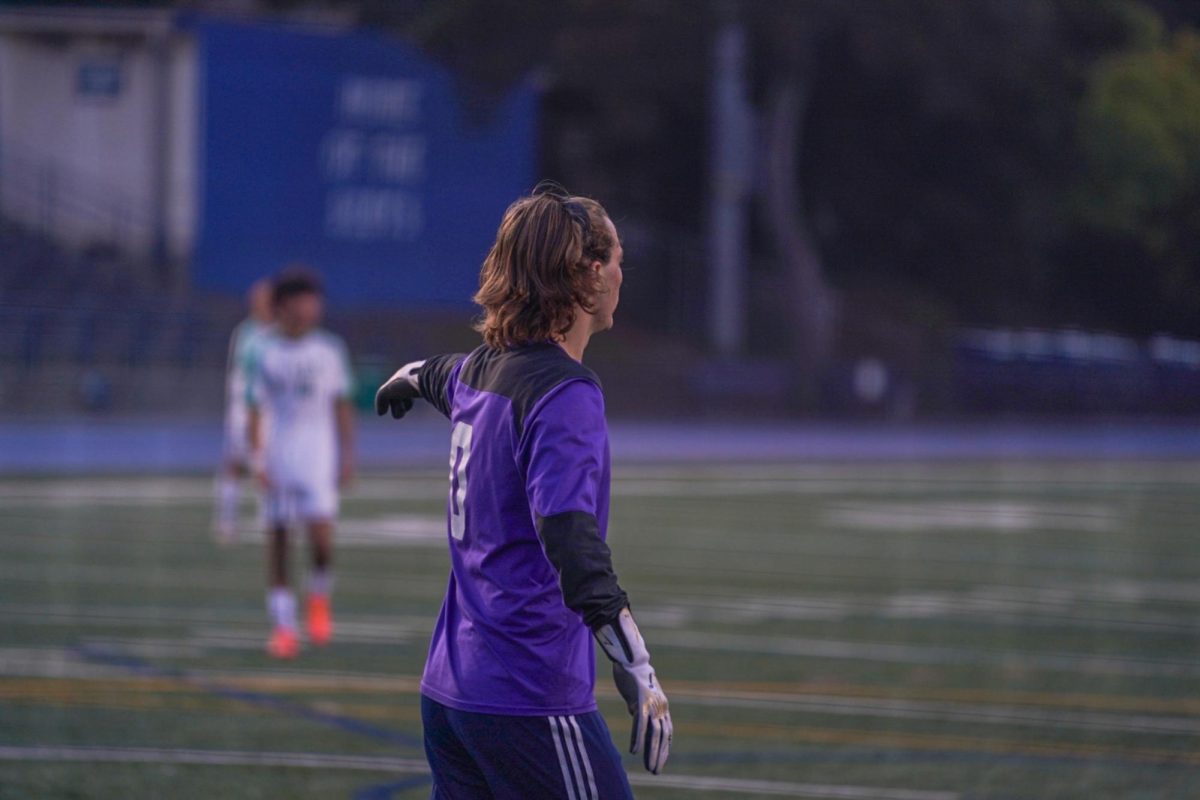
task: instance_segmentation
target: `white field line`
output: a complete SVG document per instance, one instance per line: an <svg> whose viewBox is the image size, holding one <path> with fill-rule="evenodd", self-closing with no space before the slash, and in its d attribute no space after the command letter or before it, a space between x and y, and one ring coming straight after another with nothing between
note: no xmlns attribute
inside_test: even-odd
<svg viewBox="0 0 1200 800"><path fill-rule="evenodd" d="M168 478L149 478L118 480L72 478L37 481L0 482L0 502L13 505L72 508L82 506L157 506L214 502L212 479ZM361 484L344 493L342 497L369 500L436 500L445 494L447 481L424 479L389 482L373 481ZM243 483L243 500L249 502L254 495L247 483Z"/></svg>
<svg viewBox="0 0 1200 800"><path fill-rule="evenodd" d="M0 620L9 621L28 619L49 623L59 621L90 624L108 622L136 625L160 624L179 625L211 625L224 627L231 624L256 625L267 619L266 611L196 606L91 605L79 606L64 604L10 604L0 604ZM401 614L351 614L340 612L335 619L339 625L368 626L378 629L430 629L433 623L432 617Z"/></svg>
<svg viewBox="0 0 1200 800"><path fill-rule="evenodd" d="M801 712L842 716L929 720L1026 727L1048 727L1171 735L1200 736L1200 718L1062 710L1045 710L998 705L840 697L833 698L808 695L690 690L672 693L672 700L678 694L683 701L680 705L698 705L714 707L749 708L781 712Z"/></svg>
<svg viewBox="0 0 1200 800"><path fill-rule="evenodd" d="M1108 598L1112 602L1138 603L1155 602L1200 604L1200 582L1193 580L1151 580L1117 577L1111 577L1100 582L1094 581L1073 581L1065 582L1062 588L1066 591L1073 591L1091 599Z"/></svg>
<svg viewBox="0 0 1200 800"><path fill-rule="evenodd" d="M893 532L922 532L948 530L959 530L972 533L989 532L1007 533L1049 530L1106 533L1118 530L1123 518L1114 508L1098 505L1040 504L1007 500L992 501L928 501L916 503L863 503L835 506L826 512L826 523L832 526L868 531Z"/></svg>
<svg viewBox="0 0 1200 800"><path fill-rule="evenodd" d="M1103 485L1126 487L1140 483L1177 483L1200 486L1200 462L1123 461L1110 463L987 462L973 465L920 462L884 464L860 463L817 463L800 461L776 463L733 463L716 465L632 464L619 466L614 475L634 480L657 479L697 480L754 479L830 479L856 483L949 484L992 484L1040 487L1047 485L1077 485L1081 488Z"/></svg>
<svg viewBox="0 0 1200 800"><path fill-rule="evenodd" d="M17 677L60 678L87 680L129 679L131 675L127 668L88 661L70 651L55 647L27 648L0 648L0 677ZM349 673L337 671L281 668L274 665L270 668L189 669L187 673L190 677L214 681L232 681L260 679L279 679L285 681L316 682L331 690L342 688L368 689L382 691L409 691L418 681L417 677L378 673Z"/></svg>
<svg viewBox="0 0 1200 800"><path fill-rule="evenodd" d="M755 496L770 494L830 494L864 496L884 494L925 494L967 490L987 493L1037 492L1065 488L1090 494L1137 491L1139 481L1156 486L1166 484L1200 488L1200 469L1176 465L1165 471L1160 464L1138 470L1137 465L1123 464L1116 473L1087 466L1056 469L1040 465L1015 465L976 471L913 464L875 470L858 465L734 464L708 468L634 466L618 468L614 476L615 495L681 497L704 495ZM212 478L203 477L86 478L74 477L42 480L0 481L0 504L69 507L100 505L156 506L213 502ZM417 501L442 499L448 490L447 481L438 474L424 473L391 477L365 476L343 495L348 500ZM247 481L243 484L243 499L249 501L253 494Z"/></svg>
<svg viewBox="0 0 1200 800"><path fill-rule="evenodd" d="M389 514L380 516L343 516L336 526L336 541L338 547L407 546L446 547L446 523L444 515L416 514ZM262 530L255 520L248 518L239 522L237 540L231 544L242 544L262 547ZM22 546L32 544L40 549L58 553L57 537L46 538L34 532L14 536L6 535L6 539L23 539ZM170 533L190 544L195 528L177 527ZM159 542L167 532L155 531L152 537ZM108 532L100 528L89 536L103 536ZM58 507L58 501L50 500L47 505Z"/></svg>
<svg viewBox="0 0 1200 800"><path fill-rule="evenodd" d="M0 580L38 584L60 584L67 581L81 585L124 588L152 586L169 589L199 590L212 593L241 593L248 584L239 569L191 568L173 567L170 572L143 567L135 567L95 564L0 564ZM338 575L338 594L367 594L379 598L417 595L424 598L430 592L445 589L445 575L414 574L408 573L384 577L375 575L355 574L342 569ZM261 582L256 569L251 582ZM418 588L419 592L409 591Z"/></svg>
<svg viewBox="0 0 1200 800"><path fill-rule="evenodd" d="M173 749L136 747L50 746L0 746L0 760L99 763L165 763L216 766L288 767L314 769L336 769L411 774L426 774L430 771L425 760L377 756L360 756L322 753L274 752L250 752L226 750Z"/></svg>
<svg viewBox="0 0 1200 800"><path fill-rule="evenodd" d="M942 484L933 486L904 480L876 481L832 480L819 478L807 479L768 478L743 480L729 479L636 479L625 476L613 476L613 497L687 498L692 497L707 497L818 496L865 497L905 495L914 496L935 496L958 495L968 491L973 495L1012 495L1017 489L1010 487L997 487L984 481L966 485ZM1036 487L1024 487L1022 497L1038 488L1047 492L1048 486ZM1129 487L1112 487L1123 491Z"/></svg>
<svg viewBox="0 0 1200 800"><path fill-rule="evenodd" d="M391 643L410 640L415 637L426 638L431 634L434 623L433 617L407 624L397 621L382 624L344 620L335 614L335 628L334 641L345 643ZM232 628L228 626L218 627L199 626L192 629L190 641L201 645L212 643L215 647L225 643L232 645L242 642L252 641L260 644L268 629L268 621L265 613L260 623Z"/></svg>
<svg viewBox="0 0 1200 800"><path fill-rule="evenodd" d="M618 497L749 497L779 495L843 495L864 496L904 494L928 494L928 487L903 483L859 485L853 483L814 479L798 480L640 480L614 478L614 495ZM153 483L141 488L131 485L113 487L85 482L76 487L53 484L42 486L0 485L0 503L9 506L40 508L141 507L151 508L213 503L211 488L195 487L173 487ZM344 501L362 500L377 501L428 501L443 499L448 489L440 483L423 487L399 484L395 487L356 488L341 495ZM248 492L244 498L248 503L252 497Z"/></svg>
<svg viewBox="0 0 1200 800"><path fill-rule="evenodd" d="M714 792L726 792L742 797L751 795L792 797L804 800L957 800L960 796L958 792L916 790L876 787L818 784L698 776L676 775L669 773L653 776L634 773L628 776L631 784L641 787L670 788Z"/></svg>
<svg viewBox="0 0 1200 800"><path fill-rule="evenodd" d="M757 624L776 621L843 621L851 619L917 620L968 619L991 623L1033 625L1043 627L1172 634L1200 634L1200 625L1193 614L1172 614L1141 610L1126 618L1107 618L1096 615L1096 599L1083 600L1070 591L1027 588L1017 591L999 587L982 587L968 592L931 592L884 595L850 594L799 596L758 596L718 598L677 597L664 604L642 606L639 618L658 627L703 627L711 623ZM1087 609L1091 614L1074 613Z"/></svg>
<svg viewBox="0 0 1200 800"><path fill-rule="evenodd" d="M365 518L359 517L345 517L338 522L336 530L336 542L338 547L355 546L419 545L424 546L445 547L447 540L447 525L445 516L406 514L394 514L385 516Z"/></svg>
<svg viewBox="0 0 1200 800"><path fill-rule="evenodd" d="M809 480L726 480L692 480L682 481L615 478L612 494L616 497L648 497L652 498L697 497L749 497L783 495L795 496L800 495L808 496L838 494L867 495L905 493L902 486L887 487L883 486L863 487L841 482L815 479Z"/></svg>
<svg viewBox="0 0 1200 800"><path fill-rule="evenodd" d="M1085 581L1075 580L1059 580L1050 585L1036 586L988 585L977 588L974 593L984 598L993 597L1003 600L1025 599L1040 603L1073 602L1091 606L1099 603L1117 606L1139 605L1154 602L1200 604L1200 584L1194 581L1137 579L1114 576L1106 576Z"/></svg>
<svg viewBox="0 0 1200 800"><path fill-rule="evenodd" d="M712 467L635 465L620 466L613 477L620 489L641 494L680 496L707 493L755 495L783 491L809 494L819 490L838 494L925 493L968 488L974 491L1043 491L1057 487L1092 493L1115 490L1125 492L1139 490L1140 483L1200 488L1200 467L1193 463L1121 463L1112 469L1092 464L1001 463L978 469L922 463L886 465L792 463L726 464ZM54 501L59 505L100 503L147 504L212 502L212 478L197 477L87 478L75 477L0 482L0 501ZM344 496L368 500L426 500L444 497L448 482L436 471L421 472L365 475ZM247 482L243 484L245 499L252 495Z"/></svg>
<svg viewBox="0 0 1200 800"><path fill-rule="evenodd" d="M24 762L34 761L92 763L133 763L217 766L285 767L307 769L334 769L419 775L430 772L427 763L418 759L314 753L148 748L140 747L0 746L0 760ZM667 774L658 776L630 775L634 785L728 793L740 796L780 796L821 800L955 800L960 796L954 792L899 789L841 785L832 785Z"/></svg>
<svg viewBox="0 0 1200 800"><path fill-rule="evenodd" d="M428 547L444 549L448 538L446 518L442 515L414 514L391 514L373 517L342 516L335 525L335 545L339 548L395 547ZM230 544L262 547L262 531L256 520L243 519L239 524L237 539Z"/></svg>
<svg viewBox="0 0 1200 800"><path fill-rule="evenodd" d="M692 496L710 487L719 493L772 494L784 491L800 494L825 493L847 495L976 493L1042 493L1065 490L1092 495L1140 491L1144 487L1200 488L1200 469L1194 464L1142 464L1122 463L1109 470L1095 465L997 464L981 469L919 463L888 466L787 463L765 464L727 464L705 467L680 466L618 465L613 477L620 489L639 494Z"/></svg>
<svg viewBox="0 0 1200 800"><path fill-rule="evenodd" d="M59 648L15 647L0 647L0 677L30 677L76 679L111 679L128 677L128 671L120 667L83 661L74 654Z"/></svg>
<svg viewBox="0 0 1200 800"><path fill-rule="evenodd" d="M691 631L660 631L653 632L653 641L658 647L667 646L690 650L793 656L797 657L946 666L965 665L1003 668L1008 667L1105 675L1190 678L1200 676L1200 663L1192 660L1156 659L1076 653L1046 653L947 646L931 646L876 642L857 642L782 636L706 633Z"/></svg>
<svg viewBox="0 0 1200 800"><path fill-rule="evenodd" d="M133 638L111 637L83 637L81 643L146 658L179 657L195 658L214 650L253 651L264 648L269 626L264 619L263 624L255 628L236 630L230 629L198 631L187 637L143 637ZM428 630L405 629L398 626L391 628L357 628L335 621L335 642L343 644L373 644L398 645L428 638Z"/></svg>

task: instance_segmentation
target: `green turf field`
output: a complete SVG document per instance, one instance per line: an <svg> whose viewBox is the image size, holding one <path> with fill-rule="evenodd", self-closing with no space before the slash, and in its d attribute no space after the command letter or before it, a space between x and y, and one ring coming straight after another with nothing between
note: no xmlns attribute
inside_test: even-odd
<svg viewBox="0 0 1200 800"><path fill-rule="evenodd" d="M1200 464L1180 463L1045 463L743 465L710 469L617 465L610 542L674 711L676 739L667 773L655 779L627 761L639 798L1101 798L1200 798ZM0 798L426 798L416 686L448 568L440 532L445 471L365 476L343 506L336 599L338 637L333 646L282 665L265 658L261 547L255 534L222 549L209 537L209 477L0 479ZM601 678L599 702L619 744L628 736L627 717L606 678Z"/></svg>

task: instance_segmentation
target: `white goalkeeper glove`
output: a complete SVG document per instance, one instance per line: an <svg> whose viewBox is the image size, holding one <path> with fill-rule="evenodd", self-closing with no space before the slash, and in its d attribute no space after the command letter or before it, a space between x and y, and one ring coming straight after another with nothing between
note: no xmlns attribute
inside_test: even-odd
<svg viewBox="0 0 1200 800"><path fill-rule="evenodd" d="M642 637L630 611L626 608L622 610L614 624L605 624L594 631L597 640L613 663L614 681L634 719L630 750L635 755L642 748L644 765L652 774L658 774L668 759L673 730L667 699L658 682Z"/></svg>
<svg viewBox="0 0 1200 800"><path fill-rule="evenodd" d="M426 363L422 360L406 364L378 389L375 398L375 408L378 415L382 416L390 410L393 417L400 420L413 406L414 400L421 397L418 377L421 367Z"/></svg>

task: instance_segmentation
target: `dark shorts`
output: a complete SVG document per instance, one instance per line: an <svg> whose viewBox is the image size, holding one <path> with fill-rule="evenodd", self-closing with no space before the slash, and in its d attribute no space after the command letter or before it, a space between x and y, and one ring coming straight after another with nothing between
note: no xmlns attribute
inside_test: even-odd
<svg viewBox="0 0 1200 800"><path fill-rule="evenodd" d="M435 779L431 800L601 800L631 800L633 796L621 760L599 712L565 716L535 717L480 714L452 709L422 695L422 712L425 750Z"/></svg>

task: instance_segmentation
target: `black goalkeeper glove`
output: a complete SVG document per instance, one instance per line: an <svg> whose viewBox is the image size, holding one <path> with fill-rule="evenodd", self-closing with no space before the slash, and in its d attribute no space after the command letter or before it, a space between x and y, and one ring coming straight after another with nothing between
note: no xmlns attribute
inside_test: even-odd
<svg viewBox="0 0 1200 800"><path fill-rule="evenodd" d="M406 364L378 389L375 398L375 408L378 415L383 416L390 410L393 417L399 419L412 409L414 400L421 397L419 383L419 372L425 362L423 360Z"/></svg>
<svg viewBox="0 0 1200 800"><path fill-rule="evenodd" d="M668 760L673 731L673 727L666 697L650 664L649 655L639 630L628 608L622 610L614 623L604 625L594 631L596 638L613 664L614 681L634 719L630 751L634 755L642 749L645 768L654 774L658 774Z"/></svg>

